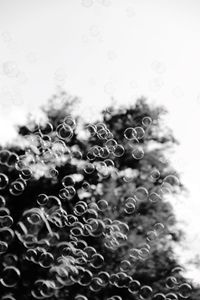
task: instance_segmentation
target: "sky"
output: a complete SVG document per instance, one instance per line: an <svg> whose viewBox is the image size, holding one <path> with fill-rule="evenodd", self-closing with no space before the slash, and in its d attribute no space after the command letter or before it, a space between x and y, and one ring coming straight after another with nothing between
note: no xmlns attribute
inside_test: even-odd
<svg viewBox="0 0 200 300"><path fill-rule="evenodd" d="M127 104L134 103L137 98L143 96L151 103L165 106L169 112L165 124L173 129L174 134L180 143L172 157L173 165L178 169L189 192L186 197L174 200L174 208L179 219L186 232L181 259L185 261L199 253L200 249L199 220L200 211L199 194L200 190L199 179L200 162L199 157L200 149L199 136L200 96L200 2L196 0L66 0L31 1L19 0L14 1L6 0L0 0L0 141L4 142L12 139L15 135L14 124L24 123L28 111L38 116L39 107L44 104L54 94L62 89L81 99L79 111L87 119L92 120L100 110L111 103L113 97L117 104ZM196 269L191 269L187 274L199 282L200 272Z"/></svg>

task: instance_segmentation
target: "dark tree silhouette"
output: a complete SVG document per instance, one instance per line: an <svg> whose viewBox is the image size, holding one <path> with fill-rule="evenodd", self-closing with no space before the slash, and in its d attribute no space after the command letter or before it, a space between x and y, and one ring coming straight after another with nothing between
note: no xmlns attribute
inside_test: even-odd
<svg viewBox="0 0 200 300"><path fill-rule="evenodd" d="M144 99L139 99L134 106L120 108L110 107L102 112L101 119L93 124L85 124L79 115L74 113L77 99L63 92L59 95L54 97L44 109L45 121L38 125L34 120L18 128L19 136L18 143L0 150L1 174L0 182L1 192L1 203L0 214L1 234L0 243L2 275L0 290L5 300L12 296L18 299L104 299L118 300L123 299L159 300L184 298L197 299L198 289L193 289L190 283L185 280L183 270L179 265L173 250L173 244L178 242L183 234L177 229L175 216L169 198L184 190L179 177L166 158L167 149L177 142L171 131L162 124L162 115L167 112L161 107L150 107Z"/></svg>

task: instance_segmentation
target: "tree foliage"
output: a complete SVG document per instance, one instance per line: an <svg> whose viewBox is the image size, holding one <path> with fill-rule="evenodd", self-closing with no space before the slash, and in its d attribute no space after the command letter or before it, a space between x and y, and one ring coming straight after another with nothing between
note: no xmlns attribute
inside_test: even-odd
<svg viewBox="0 0 200 300"><path fill-rule="evenodd" d="M102 112L100 119L92 124L82 124L80 116L74 113L76 105L74 98L63 92L61 95L55 96L43 110L46 120L37 125L34 120L17 129L19 133L19 142L0 151L1 172L0 176L1 196L1 234L0 243L2 275L0 290L4 298L9 294L17 299L102 299L118 300L123 299L152 299L157 300L185 298L196 299L190 283L184 278L184 274L173 251L173 243L180 241L181 233L176 227L176 221L169 198L173 197L183 189L178 175L165 156L166 151L177 142L170 130L162 124L162 115L167 112L161 107L150 107L144 99L139 99L133 106L120 108L110 107Z"/></svg>

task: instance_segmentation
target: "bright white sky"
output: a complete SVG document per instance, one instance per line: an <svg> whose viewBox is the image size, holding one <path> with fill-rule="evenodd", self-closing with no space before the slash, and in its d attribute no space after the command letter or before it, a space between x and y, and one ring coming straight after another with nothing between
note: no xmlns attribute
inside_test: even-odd
<svg viewBox="0 0 200 300"><path fill-rule="evenodd" d="M27 112L35 112L60 86L70 93L81 97L82 103L80 112L89 118L102 108L109 104L112 96L119 103L133 103L137 97L144 95L153 103L164 105L169 110L168 124L173 130L175 135L182 144L177 148L174 158L174 163L182 175L183 180L190 192L188 197L175 202L174 206L180 219L187 223L186 229L187 237L183 244L188 248L182 255L183 259L192 257L200 252L200 234L198 238L200 223L200 206L199 199L200 189L199 178L200 162L199 158L200 148L199 140L200 98L200 1L196 0L71 0L16 1L1 0L0 5L0 140L4 141L14 136L13 124L23 122ZM200 272L194 270L189 274L198 281L200 277Z"/></svg>

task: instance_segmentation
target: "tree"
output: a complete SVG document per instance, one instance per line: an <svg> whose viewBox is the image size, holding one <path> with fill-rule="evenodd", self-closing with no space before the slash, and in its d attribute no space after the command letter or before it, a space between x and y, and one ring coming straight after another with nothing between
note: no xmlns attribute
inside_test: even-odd
<svg viewBox="0 0 200 300"><path fill-rule="evenodd" d="M150 107L144 99L139 99L136 104L128 108L117 108L111 107L102 113L101 119L93 124L84 124L80 117L72 114L76 99L63 92L54 98L43 110L46 120L38 125L34 120L19 128L19 141L17 145L11 145L0 151L0 159L2 170L0 176L1 198L1 239L0 248L2 259L1 294L11 293L18 299L45 299L110 299L150 299L159 300L191 297L191 284L186 281L173 251L173 244L181 239L181 232L177 230L175 217L168 199L183 189L178 175L166 159L164 154L176 141L171 131L162 126L162 116L166 111L160 107Z"/></svg>

